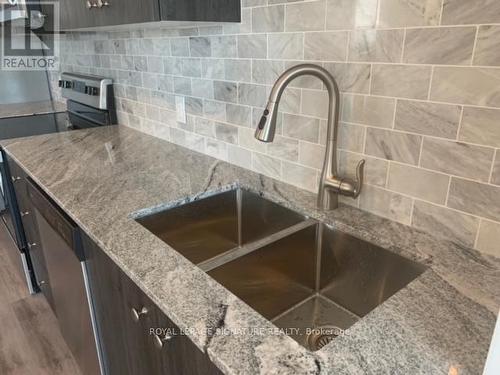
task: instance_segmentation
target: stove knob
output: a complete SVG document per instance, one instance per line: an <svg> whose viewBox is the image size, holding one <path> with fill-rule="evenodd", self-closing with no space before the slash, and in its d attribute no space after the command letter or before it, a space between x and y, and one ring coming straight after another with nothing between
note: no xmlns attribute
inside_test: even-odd
<svg viewBox="0 0 500 375"><path fill-rule="evenodd" d="M64 81L63 80L59 80L58 82L58 86L61 87L63 87L64 83Z"/></svg>
<svg viewBox="0 0 500 375"><path fill-rule="evenodd" d="M70 81L65 81L64 83L64 87L68 89L72 88L72 82Z"/></svg>

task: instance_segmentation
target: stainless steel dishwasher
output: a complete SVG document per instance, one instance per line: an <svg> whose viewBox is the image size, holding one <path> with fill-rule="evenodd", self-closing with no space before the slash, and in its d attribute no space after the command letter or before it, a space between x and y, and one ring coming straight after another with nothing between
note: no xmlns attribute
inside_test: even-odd
<svg viewBox="0 0 500 375"><path fill-rule="evenodd" d="M92 301L90 297L85 259L82 248L79 227L42 191L32 181L28 180L28 194L32 204L36 222L39 232L40 243L46 262L49 279L47 286L52 294L53 300L49 302L56 315L62 334L81 370L83 375L103 374L98 336L93 311Z"/></svg>

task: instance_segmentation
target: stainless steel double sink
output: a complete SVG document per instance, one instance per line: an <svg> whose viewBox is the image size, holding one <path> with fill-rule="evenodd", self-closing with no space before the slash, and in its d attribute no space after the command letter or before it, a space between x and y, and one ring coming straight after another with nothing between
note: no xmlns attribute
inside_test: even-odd
<svg viewBox="0 0 500 375"><path fill-rule="evenodd" d="M141 224L203 270L302 345L311 350L318 350L336 337L422 273L425 266L308 218L246 190L235 189L135 219Z"/></svg>

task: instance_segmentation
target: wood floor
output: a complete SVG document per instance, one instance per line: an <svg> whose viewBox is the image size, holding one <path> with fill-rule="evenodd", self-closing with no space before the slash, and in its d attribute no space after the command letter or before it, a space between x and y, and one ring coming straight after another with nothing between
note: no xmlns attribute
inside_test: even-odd
<svg viewBox="0 0 500 375"><path fill-rule="evenodd" d="M0 375L81 375L76 363L64 341L59 330L56 319L50 307L42 295L30 295L24 279L16 268L18 266L12 258L11 254L15 255L15 245L9 235L2 220L0 218Z"/></svg>

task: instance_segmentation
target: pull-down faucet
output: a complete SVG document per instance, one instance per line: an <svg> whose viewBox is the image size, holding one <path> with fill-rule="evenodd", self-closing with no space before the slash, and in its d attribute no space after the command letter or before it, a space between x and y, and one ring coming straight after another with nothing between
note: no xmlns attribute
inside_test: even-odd
<svg viewBox="0 0 500 375"><path fill-rule="evenodd" d="M279 104L283 93L288 84L296 78L305 75L312 75L322 80L328 91L330 101L328 115L326 152L320 182L318 196L318 207L327 210L331 210L338 207L338 195L341 194L355 198L360 194L363 182L364 166L366 160L362 160L358 163L356 171L356 181L338 176L337 167L337 139L339 116L340 99L338 86L335 80L330 73L321 67L311 64L302 64L289 69L282 74L275 83L271 91L266 108L255 132L255 138L263 142L271 142L274 140Z"/></svg>

